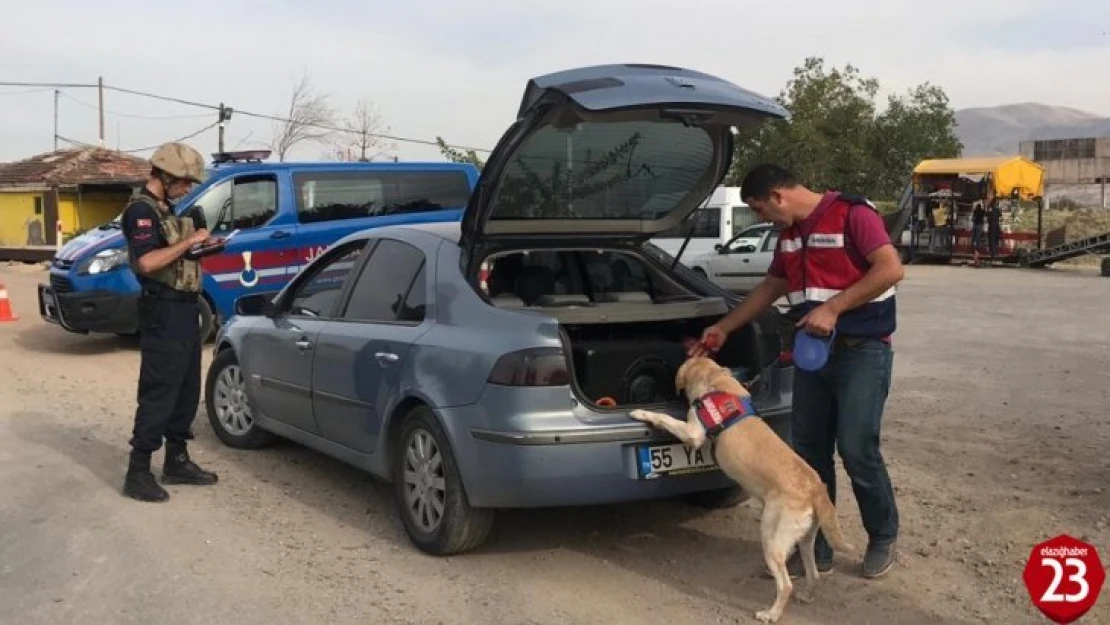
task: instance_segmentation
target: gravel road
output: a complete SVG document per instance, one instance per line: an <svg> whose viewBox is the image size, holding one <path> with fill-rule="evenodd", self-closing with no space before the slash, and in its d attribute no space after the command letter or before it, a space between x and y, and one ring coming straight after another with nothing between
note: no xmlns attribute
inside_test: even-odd
<svg viewBox="0 0 1110 625"><path fill-rule="evenodd" d="M136 503L120 495L135 397L138 353L134 342L112 336L78 336L40 321L34 285L46 276L41 266L6 264L0 272L20 321L0 324L0 623L88 623L298 623L667 624L746 623L773 598L773 581L762 578L757 519L747 506L708 512L670 501L593 508L511 512L500 517L500 530L485 548L466 556L436 559L411 548L396 516L388 487L336 461L289 443L256 453L223 448L199 412L194 458L221 475L214 488L169 487L172 501L161 505ZM901 289L893 391L884 428L885 447L901 508L903 535L897 567L882 581L863 580L854 559L838 555L837 571L822 580L814 604L791 603L782 622L798 624L1045 622L1025 592L1020 576L1033 543L1064 532L1091 540L1110 564L1110 410L1110 281L1085 270L1033 271L914 266ZM839 511L850 540L864 545L856 504L844 486ZM1107 590L1085 622L1110 622Z"/></svg>

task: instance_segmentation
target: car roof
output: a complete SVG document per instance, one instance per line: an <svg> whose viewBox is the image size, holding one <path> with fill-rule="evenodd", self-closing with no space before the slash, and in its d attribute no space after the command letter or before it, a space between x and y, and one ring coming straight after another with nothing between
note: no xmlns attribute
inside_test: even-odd
<svg viewBox="0 0 1110 625"><path fill-rule="evenodd" d="M452 243L458 243L461 231L460 222L456 221L443 221L405 224L403 223L372 227L352 233L341 239L347 241L371 238L378 236L387 236L391 233L396 233L400 231L414 231L428 234Z"/></svg>

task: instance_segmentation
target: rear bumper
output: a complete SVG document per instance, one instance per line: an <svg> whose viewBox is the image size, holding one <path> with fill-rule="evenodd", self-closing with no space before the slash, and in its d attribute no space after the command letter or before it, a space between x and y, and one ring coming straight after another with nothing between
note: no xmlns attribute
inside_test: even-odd
<svg viewBox="0 0 1110 625"><path fill-rule="evenodd" d="M38 288L39 315L46 321L57 324L69 331L82 334L92 332L129 334L137 331L137 295L107 291L60 292L52 285L39 283Z"/></svg>
<svg viewBox="0 0 1110 625"><path fill-rule="evenodd" d="M630 419L628 424L582 429L518 431L459 426L482 421L468 412L481 410L475 406L446 410L443 421L452 432L452 443L470 503L476 507L523 508L606 504L667 497L734 486L733 481L720 471L642 480L638 473L637 447L646 443L669 444L679 442L668 434L654 430ZM762 416L784 438L788 436L789 412L789 408Z"/></svg>

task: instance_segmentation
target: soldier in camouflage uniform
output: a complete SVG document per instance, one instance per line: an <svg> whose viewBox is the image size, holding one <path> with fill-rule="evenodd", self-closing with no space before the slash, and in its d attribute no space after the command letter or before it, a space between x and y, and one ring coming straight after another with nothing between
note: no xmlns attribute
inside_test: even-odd
<svg viewBox="0 0 1110 625"><path fill-rule="evenodd" d="M199 262L185 258L185 253L196 244L211 242L206 228L197 228L191 218L176 217L171 205L204 178L204 160L196 150L182 143L170 143L159 147L151 157L152 170L146 185L134 195L122 214L122 229L127 241L131 266L141 286L138 309L141 362L129 467L125 478L124 495L143 501L166 501L169 496L151 473L151 455L166 442L162 482L184 484L215 484L217 475L203 470L190 460L186 447L199 402L201 350L198 301L202 287Z"/></svg>

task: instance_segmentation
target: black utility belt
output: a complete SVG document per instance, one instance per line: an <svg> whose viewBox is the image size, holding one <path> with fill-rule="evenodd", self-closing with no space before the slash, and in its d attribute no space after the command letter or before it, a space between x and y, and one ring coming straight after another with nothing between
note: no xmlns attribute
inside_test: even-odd
<svg viewBox="0 0 1110 625"><path fill-rule="evenodd" d="M144 288L141 297L153 300L189 303L196 303L199 299L199 293L187 292L179 291L171 289L163 289L159 290Z"/></svg>

